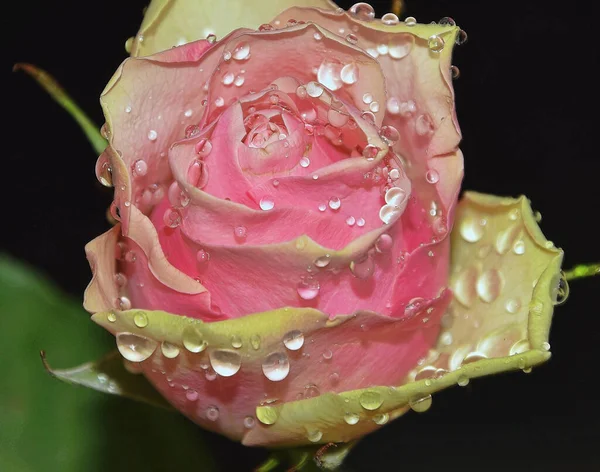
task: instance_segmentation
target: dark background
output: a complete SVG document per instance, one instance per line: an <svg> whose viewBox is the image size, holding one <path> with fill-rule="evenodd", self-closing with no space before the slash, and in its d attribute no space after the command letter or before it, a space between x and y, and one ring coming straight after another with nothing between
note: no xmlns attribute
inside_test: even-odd
<svg viewBox="0 0 600 472"><path fill-rule="evenodd" d="M424 23L450 15L468 33L469 41L455 50L454 62L462 72L455 84L458 115L462 128L466 170L464 188L504 195L526 194L543 216L541 226L546 235L565 250L565 268L580 262L600 261L597 214L600 201L597 104L598 77L592 70L598 65L597 8L592 1L571 1L560 6L541 0L504 2L453 0L406 0L405 13ZM108 228L105 215L112 193L98 184L94 174L95 155L74 122L25 74L10 72L13 62L30 62L50 71L99 125L102 121L98 95L125 56L124 41L138 30L146 0L106 0L99 2L31 0L11 3L12 12L2 12L2 51L0 73L2 84L2 186L1 249L41 270L66 292L80 299L91 275L83 253L84 244ZM600 471L600 393L595 379L599 363L600 331L598 300L600 277L573 282L568 303L556 309L551 340L553 359L528 375L516 373L473 381L467 388L453 388L435 395L432 409L422 415L411 413L364 439L347 460L346 471L394 470L427 471L442 468L466 472L486 470L537 471ZM223 471L248 471L266 456L263 450L245 448L209 433L199 433L210 445ZM378 17L388 11L388 2L375 1ZM337 2L346 9L354 2Z"/></svg>

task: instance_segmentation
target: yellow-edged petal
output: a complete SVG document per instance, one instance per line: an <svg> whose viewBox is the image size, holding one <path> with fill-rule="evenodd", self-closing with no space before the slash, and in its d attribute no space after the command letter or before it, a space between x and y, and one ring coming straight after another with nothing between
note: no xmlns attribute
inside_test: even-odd
<svg viewBox="0 0 600 472"><path fill-rule="evenodd" d="M166 49L200 39L206 38L209 34L213 34L220 38L238 28L258 28L261 24L266 23L282 11L292 6L315 7L326 9L333 9L337 7L331 0L272 0L256 2L252 1L234 1L210 2L199 0L152 0L145 13L143 21L138 34L132 40L130 52L132 56L147 56Z"/></svg>

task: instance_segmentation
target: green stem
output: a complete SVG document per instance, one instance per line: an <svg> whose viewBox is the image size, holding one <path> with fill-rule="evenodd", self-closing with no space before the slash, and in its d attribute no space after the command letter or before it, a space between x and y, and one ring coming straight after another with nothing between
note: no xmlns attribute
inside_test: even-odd
<svg viewBox="0 0 600 472"><path fill-rule="evenodd" d="M600 274L600 263L596 263L592 264L581 264L576 266L570 270L565 271L565 276L568 281L577 279L582 278L589 277Z"/></svg>
<svg viewBox="0 0 600 472"><path fill-rule="evenodd" d="M100 133L97 126L73 100L51 75L45 71L30 64L24 63L18 63L13 66L13 71L23 70L35 80L50 94L52 98L64 108L79 125L97 154L102 153L107 146L107 142Z"/></svg>

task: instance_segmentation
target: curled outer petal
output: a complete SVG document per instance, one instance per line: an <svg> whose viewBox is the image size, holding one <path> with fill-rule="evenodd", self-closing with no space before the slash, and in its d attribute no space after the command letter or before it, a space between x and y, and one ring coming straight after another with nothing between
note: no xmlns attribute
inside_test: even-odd
<svg viewBox="0 0 600 472"><path fill-rule="evenodd" d="M210 34L214 34L220 38L236 28L258 28L260 24L269 22L274 15L291 6L319 7L325 9L333 9L337 7L331 0L271 0L263 2L237 2L229 7L220 2L206 2L198 0L153 0L146 10L143 21L137 36L133 40L130 52L132 56L144 56L200 39L204 39Z"/></svg>
<svg viewBox="0 0 600 472"><path fill-rule="evenodd" d="M512 199L468 193L458 209L456 229L453 234L453 269L451 283L458 297L442 317L443 332L427 328L428 323L435 327L448 302L448 292L442 293L435 310L399 320L367 312L330 318L317 310L306 308L287 308L214 323L207 323L158 311L145 313L149 322L142 327L136 321L137 310L96 313L92 319L114 333L133 333L152 347L154 353L140 364L140 369L174 406L198 423L250 445L291 445L350 441L369 432L413 407L417 412L426 409L434 392L455 384L464 385L469 379L510 370L527 369L550 358L548 334L559 281L562 251L555 248L540 233L526 198ZM408 355L417 337L432 335L437 348L410 362L419 368L398 379L402 369L380 359ZM281 366L290 372L280 381L269 380L264 373L265 358L275 352L283 355ZM293 331L302 332L303 342L297 350L291 349L284 342ZM158 344L166 342L168 347L177 346L180 353L174 358L165 356ZM473 298L461 295L469 283L476 284ZM190 352L186 347L202 346L199 353ZM328 346L335 346L334 352L322 354ZM408 348L402 352L392 352L400 346ZM311 375L317 382L309 383Z"/></svg>

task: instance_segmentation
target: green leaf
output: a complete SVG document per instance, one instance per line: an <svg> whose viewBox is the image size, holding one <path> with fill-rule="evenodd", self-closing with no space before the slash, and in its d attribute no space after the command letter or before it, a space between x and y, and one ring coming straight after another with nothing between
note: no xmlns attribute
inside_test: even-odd
<svg viewBox="0 0 600 472"><path fill-rule="evenodd" d="M170 405L150 384L145 377L131 373L125 368L122 356L115 350L96 362L89 362L70 369L52 369L47 361L45 351L41 351L42 362L48 373L65 382L90 388L101 392L125 397L169 410L174 410Z"/></svg>
<svg viewBox="0 0 600 472"><path fill-rule="evenodd" d="M206 433L180 415L112 395L105 395L90 389L77 388L53 378L45 372L39 357L40 350L45 349L54 365L71 365L99 357L114 346L114 338L92 323L80 303L60 293L47 281L27 268L6 256L0 255L0 339L2 366L0 385L0 470L14 472L91 472L145 470L187 470L192 463L197 470L209 472L216 470L203 439Z"/></svg>
<svg viewBox="0 0 600 472"><path fill-rule="evenodd" d="M64 108L78 124L84 133L97 154L101 154L107 146L107 142L98 131L98 127L73 100L53 77L45 71L33 65L24 63L14 64L13 71L22 70L32 77L40 86L46 90L51 97Z"/></svg>

